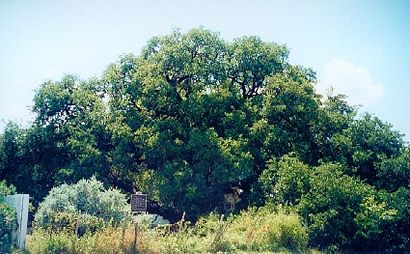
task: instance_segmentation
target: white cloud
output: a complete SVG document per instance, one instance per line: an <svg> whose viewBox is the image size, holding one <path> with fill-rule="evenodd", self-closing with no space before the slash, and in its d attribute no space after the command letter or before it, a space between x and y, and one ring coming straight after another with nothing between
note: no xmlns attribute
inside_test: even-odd
<svg viewBox="0 0 410 254"><path fill-rule="evenodd" d="M381 97L383 93L383 87L372 80L367 70L361 67L356 66L350 62L340 59L334 59L325 64L322 73L319 73L319 77L320 81L317 86L317 91L321 94L326 94L326 92L331 86L336 94L344 94L348 96L348 101L352 104L356 105L369 106L376 103Z"/></svg>

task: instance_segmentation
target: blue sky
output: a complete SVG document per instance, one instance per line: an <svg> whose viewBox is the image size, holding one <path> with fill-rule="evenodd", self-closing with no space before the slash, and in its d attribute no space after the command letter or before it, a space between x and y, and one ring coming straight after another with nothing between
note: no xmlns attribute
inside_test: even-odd
<svg viewBox="0 0 410 254"><path fill-rule="evenodd" d="M290 63L311 67L316 70L319 78L318 91L323 92L329 84L338 92L347 94L351 103L363 105L362 110L369 112L392 124L396 130L406 134L406 140L410 140L410 27L410 1L270 1L219 1L215 0L201 1L74 1L47 1L1 0L0 5L0 131L9 119L25 125L34 117L29 113L35 89L45 80L58 80L66 73L76 74L84 79L101 74L109 63L116 61L122 53L138 54L149 38L170 33L173 29L180 28L184 31L201 26L220 33L221 37L228 40L246 35L256 35L267 41L285 44L290 48Z"/></svg>

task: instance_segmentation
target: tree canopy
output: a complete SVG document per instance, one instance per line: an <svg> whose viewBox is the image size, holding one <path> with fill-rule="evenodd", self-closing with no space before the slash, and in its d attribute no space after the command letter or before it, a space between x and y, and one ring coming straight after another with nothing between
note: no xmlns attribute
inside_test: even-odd
<svg viewBox="0 0 410 254"><path fill-rule="evenodd" d="M410 221L409 213L404 209L410 205L408 200L410 167L409 147L391 125L370 114L358 115L356 107L348 104L345 96L331 93L323 97L315 91L317 81L314 70L289 63L287 46L263 41L255 36L238 38L230 42L224 40L216 33L200 28L183 33L176 31L168 35L153 37L138 55L123 55L117 62L110 64L99 78L84 80L69 74L58 81L49 81L42 84L35 93L33 111L37 117L29 128L24 129L10 122L0 136L0 179L5 179L20 191L30 193L37 205L52 187L62 183L74 183L81 179L94 176L108 186L116 186L127 192L140 191L148 193L150 200L162 209L180 213L185 212L191 220L213 211L224 213L224 195L236 187L244 190L236 209L271 203L289 206L298 211L309 225L312 245L356 248L359 240L365 239L370 247L375 237L387 245L409 247L408 235L403 229ZM386 231L401 232L399 239L380 233ZM378 223L370 225L368 220L372 215ZM329 237L322 237L326 230Z"/></svg>

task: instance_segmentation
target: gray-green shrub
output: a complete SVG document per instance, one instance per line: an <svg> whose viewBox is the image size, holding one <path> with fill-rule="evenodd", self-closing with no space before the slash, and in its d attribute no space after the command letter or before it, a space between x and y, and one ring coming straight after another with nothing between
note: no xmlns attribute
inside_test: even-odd
<svg viewBox="0 0 410 254"><path fill-rule="evenodd" d="M73 226L72 223L78 223L79 220L86 221L86 228L98 228L101 221L107 222L118 223L124 218L129 210L127 202L126 196L116 189L105 189L102 183L94 178L87 180L80 180L78 183L71 185L64 184L58 187L54 187L40 204L35 216L36 225L45 228L50 228L56 225L61 225L61 229L68 226Z"/></svg>

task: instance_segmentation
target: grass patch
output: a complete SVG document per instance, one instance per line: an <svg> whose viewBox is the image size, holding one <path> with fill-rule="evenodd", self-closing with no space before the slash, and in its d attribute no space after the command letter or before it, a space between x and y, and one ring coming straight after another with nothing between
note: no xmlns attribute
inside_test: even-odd
<svg viewBox="0 0 410 254"><path fill-rule="evenodd" d="M78 238L74 232L68 230L52 231L36 228L27 240L27 246L30 253L34 254L57 253L82 253L86 254L101 253L150 253L154 254L167 253L275 253L303 253L310 252L307 248L308 237L306 229L302 225L299 218L296 214L281 212L275 212L267 208L245 210L237 215L233 215L226 218L220 215L212 214L199 219L195 225L183 220L173 225L165 225L152 229L146 224L123 224L117 227L107 226L93 233L88 233Z"/></svg>

